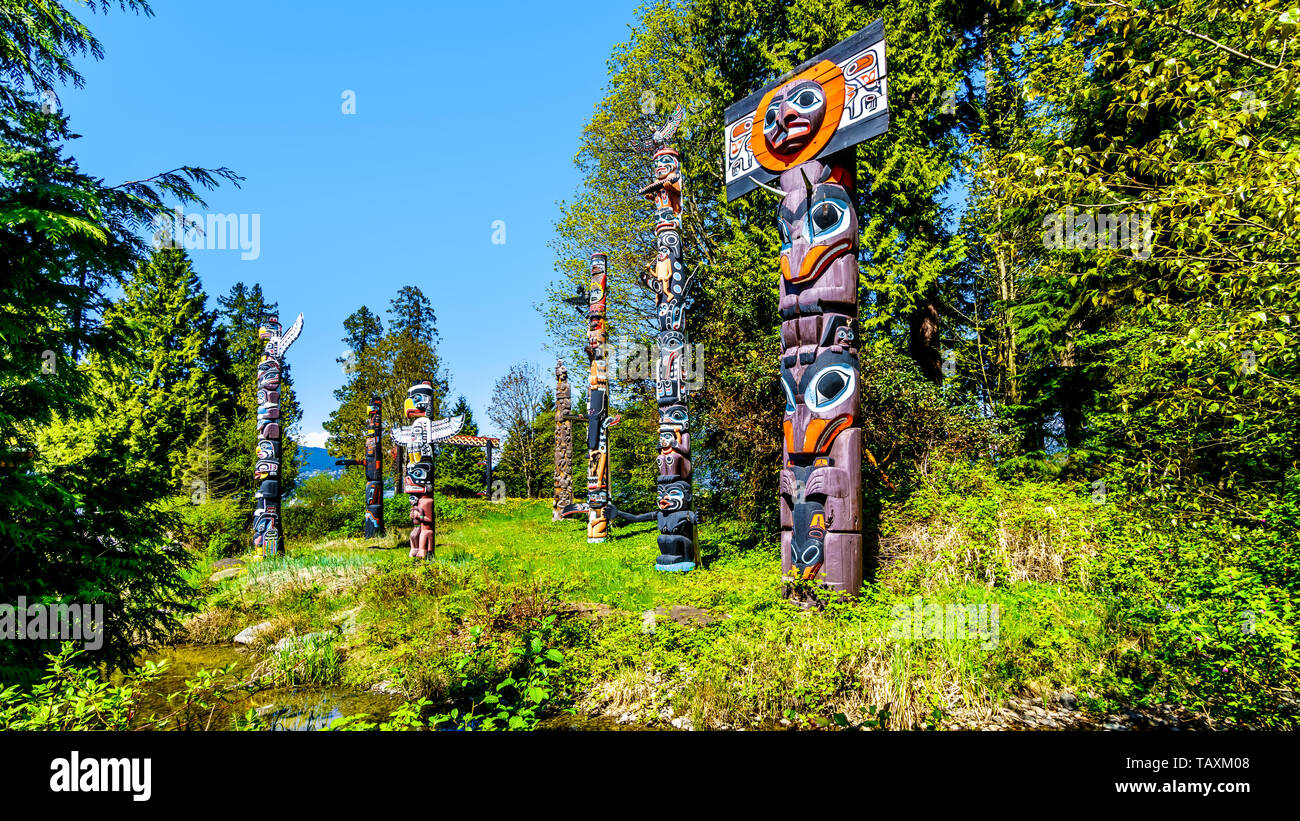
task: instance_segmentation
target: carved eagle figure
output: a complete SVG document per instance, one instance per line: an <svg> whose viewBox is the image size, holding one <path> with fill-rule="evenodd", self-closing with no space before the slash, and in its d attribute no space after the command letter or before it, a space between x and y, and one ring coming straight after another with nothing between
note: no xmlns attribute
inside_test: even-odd
<svg viewBox="0 0 1300 821"><path fill-rule="evenodd" d="M301 312L294 322L285 333L267 339L264 351L266 355L277 359L282 358L287 350L298 337L302 331L304 320L303 314Z"/></svg>

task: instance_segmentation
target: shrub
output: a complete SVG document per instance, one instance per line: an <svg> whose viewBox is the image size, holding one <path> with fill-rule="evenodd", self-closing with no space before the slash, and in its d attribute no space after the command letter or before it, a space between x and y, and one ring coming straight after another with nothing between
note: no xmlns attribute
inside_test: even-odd
<svg viewBox="0 0 1300 821"><path fill-rule="evenodd" d="M180 524L180 531L175 537L184 547L210 560L214 560L243 553L251 546L251 510L243 507L234 499L214 499L201 504L192 504L188 497L179 497L174 501Z"/></svg>
<svg viewBox="0 0 1300 821"><path fill-rule="evenodd" d="M1198 712L1244 726L1293 729L1300 725L1300 650L1295 641L1300 613L1300 598L1291 582L1300 571L1300 557L1293 548L1280 552L1269 533L1240 529L1227 522L1210 520L1196 526L1154 530L1145 522L1130 521L1115 529L1099 562L1098 582L1111 599L1110 628L1121 636L1133 637L1116 656L1111 687L1122 700L1172 700Z"/></svg>

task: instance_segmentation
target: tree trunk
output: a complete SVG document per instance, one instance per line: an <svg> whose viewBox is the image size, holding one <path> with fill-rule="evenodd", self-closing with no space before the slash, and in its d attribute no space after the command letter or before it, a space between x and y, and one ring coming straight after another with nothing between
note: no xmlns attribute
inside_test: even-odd
<svg viewBox="0 0 1300 821"><path fill-rule="evenodd" d="M939 315L934 302L931 298L927 297L920 300L910 319L909 351L924 376L936 385L942 383L943 377L940 349L940 330Z"/></svg>

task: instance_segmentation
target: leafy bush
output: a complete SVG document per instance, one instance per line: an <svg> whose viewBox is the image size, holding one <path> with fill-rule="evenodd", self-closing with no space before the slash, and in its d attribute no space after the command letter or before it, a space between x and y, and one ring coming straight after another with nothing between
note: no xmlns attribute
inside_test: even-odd
<svg viewBox="0 0 1300 821"><path fill-rule="evenodd" d="M237 555L248 550L251 543L251 511L242 507L234 499L214 499L201 504L192 504L187 496L176 500L176 508L181 524L177 539L186 548L211 560Z"/></svg>
<svg viewBox="0 0 1300 821"><path fill-rule="evenodd" d="M203 669L184 682L183 689L167 695L171 711L164 716L137 717L137 696L142 690L155 684L167 667L166 663L147 662L140 668L126 675L121 685L104 681L100 669L85 664L81 657L85 651L66 641L57 653L46 654L48 665L44 678L28 690L13 686L0 690L0 730L86 731L91 730L123 731L139 726L155 729L209 730L218 711L275 682L271 680L258 683L231 678L233 665L214 670Z"/></svg>
<svg viewBox="0 0 1300 821"><path fill-rule="evenodd" d="M1269 534L1214 520L1175 530L1153 530L1148 523L1130 522L1116 528L1100 561L1099 587L1112 598L1111 629L1123 636L1135 636L1116 657L1109 685L1120 698L1142 702L1172 700L1193 710L1240 725L1295 729L1300 723L1300 650L1295 642L1300 622L1300 599L1294 581L1300 573L1300 555L1294 549L1278 550Z"/></svg>
<svg viewBox="0 0 1300 821"><path fill-rule="evenodd" d="M456 669L460 676L459 690L473 700L463 715L458 707L430 719L430 726L448 724L459 729L493 730L497 729L526 730L535 728L554 689L551 679L564 659L562 653L550 645L556 621L556 615L549 615L537 621L535 627L522 637L522 644L509 649L508 669L500 680L495 680L499 654L499 642L485 640L483 628L477 624L470 630L474 645L457 660Z"/></svg>
<svg viewBox="0 0 1300 821"><path fill-rule="evenodd" d="M281 508L282 531L286 539L298 543L318 541L336 535L340 535L340 531L346 531L350 516L348 511L341 503L327 505L295 505L285 506ZM361 535L348 533L345 535Z"/></svg>

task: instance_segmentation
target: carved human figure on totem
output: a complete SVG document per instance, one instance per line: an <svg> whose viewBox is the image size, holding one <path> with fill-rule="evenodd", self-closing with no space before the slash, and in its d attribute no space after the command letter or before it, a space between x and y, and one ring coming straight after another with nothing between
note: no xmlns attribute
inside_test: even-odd
<svg viewBox="0 0 1300 821"><path fill-rule="evenodd" d="M662 481L691 481L692 467L690 457L690 437L688 412L684 405L672 405L661 409L659 427L658 477Z"/></svg>

